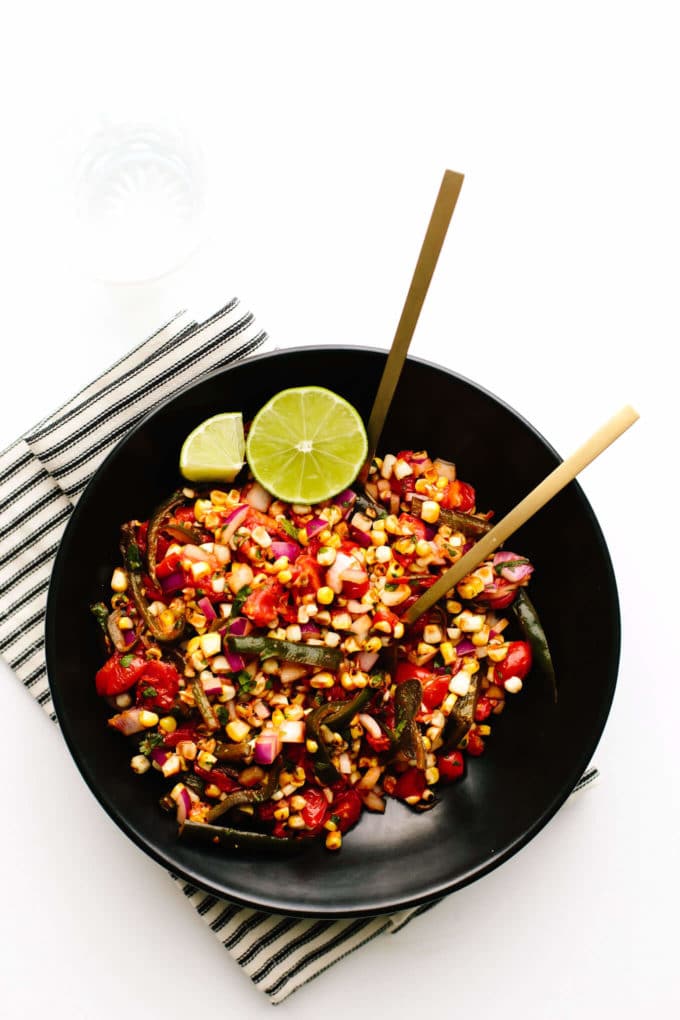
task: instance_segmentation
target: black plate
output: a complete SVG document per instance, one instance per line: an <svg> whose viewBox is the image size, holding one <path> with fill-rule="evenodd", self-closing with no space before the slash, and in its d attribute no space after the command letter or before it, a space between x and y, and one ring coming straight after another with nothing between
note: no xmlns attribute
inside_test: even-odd
<svg viewBox="0 0 680 1020"><path fill-rule="evenodd" d="M520 696L509 698L505 713L495 720L485 755L468 761L466 778L446 790L438 807L420 816L391 801L384 817L366 814L336 855L314 845L299 856L283 860L260 860L177 842L175 823L156 807L163 780L153 772L137 778L129 767L130 745L105 724L107 709L95 693L93 677L102 660L102 645L87 606L107 595L121 521L145 517L177 483L177 463L182 440L200 421L221 411L241 409L247 420L280 388L320 383L346 396L367 418L386 355L368 349L308 348L258 357L215 374L177 394L136 427L99 468L72 515L56 559L49 594L46 631L49 677L59 722L76 764L105 810L135 843L169 870L218 895L258 908L325 917L380 913L425 901L479 878L526 844L561 806L591 758L607 718L615 688L620 642L618 599L611 563L600 528L580 487L574 482L509 541L508 547L530 557L536 568L531 591L549 636L560 684L559 703L554 707L549 689L536 677L529 678ZM506 405L471 382L431 364L408 359L380 445L383 451L422 447L457 463L460 476L477 486L479 508L493 508L501 517L560 461L556 453L531 426Z"/></svg>

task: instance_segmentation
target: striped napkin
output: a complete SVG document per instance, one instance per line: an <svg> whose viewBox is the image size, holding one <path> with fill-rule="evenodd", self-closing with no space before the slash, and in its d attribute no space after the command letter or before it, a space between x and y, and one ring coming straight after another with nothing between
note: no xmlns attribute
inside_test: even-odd
<svg viewBox="0 0 680 1020"><path fill-rule="evenodd" d="M117 442L150 410L185 384L264 348L268 336L257 327L253 317L234 299L209 319L199 324L183 311L0 455L0 652L25 687L56 723L46 672L43 629L48 587L53 561L63 530L77 500L92 474ZM321 920L289 917L247 909L205 893L172 875L176 886L258 988L276 1004L343 957L383 933L395 933L412 918L430 908L434 902L390 915L342 920ZM577 791L594 779L598 771L590 768L576 786Z"/></svg>

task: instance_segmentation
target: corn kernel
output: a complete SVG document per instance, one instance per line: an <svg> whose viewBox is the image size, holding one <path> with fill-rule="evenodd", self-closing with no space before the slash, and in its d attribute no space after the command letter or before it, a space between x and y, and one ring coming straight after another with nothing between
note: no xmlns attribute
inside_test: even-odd
<svg viewBox="0 0 680 1020"><path fill-rule="evenodd" d="M131 767L136 774L141 775L145 773L149 769L151 764L148 758L144 754L139 754L132 757L130 761Z"/></svg>
<svg viewBox="0 0 680 1020"><path fill-rule="evenodd" d="M335 851L340 849L342 845L342 835L340 831L336 829L336 830L328 832L325 843L327 849Z"/></svg>
<svg viewBox="0 0 680 1020"><path fill-rule="evenodd" d="M391 534L398 536L402 535L402 528L396 516L392 514L384 518L384 523L385 531Z"/></svg>
<svg viewBox="0 0 680 1020"><path fill-rule="evenodd" d="M286 640L292 642L300 642L302 638L301 629L299 625L295 624L287 627L286 630Z"/></svg>
<svg viewBox="0 0 680 1020"><path fill-rule="evenodd" d="M394 467L398 459L392 454L388 453L383 460L382 465L380 469L380 473L383 479L389 479L392 473Z"/></svg>
<svg viewBox="0 0 680 1020"><path fill-rule="evenodd" d="M516 676L512 676L504 681L504 688L507 692L512 694L519 693L522 689L522 680Z"/></svg>
<svg viewBox="0 0 680 1020"><path fill-rule="evenodd" d="M276 820L281 821L285 821L289 818L290 812L289 808L287 804L282 804L281 806L276 808L273 813Z"/></svg>
<svg viewBox="0 0 680 1020"><path fill-rule="evenodd" d="M380 531L372 530L370 534L372 545L377 549L386 547L388 540L385 531Z"/></svg>
<svg viewBox="0 0 680 1020"><path fill-rule="evenodd" d="M377 636L373 636L364 642L363 650L367 652L379 652L382 648L382 644L381 640Z"/></svg>
<svg viewBox="0 0 680 1020"><path fill-rule="evenodd" d="M361 671L357 671L353 678L355 687L361 689L365 688L368 684L370 679L367 673Z"/></svg>
<svg viewBox="0 0 680 1020"><path fill-rule="evenodd" d="M508 645L506 644L496 646L490 645L488 649L488 658L495 663L503 661L506 657L508 653Z"/></svg>
<svg viewBox="0 0 680 1020"><path fill-rule="evenodd" d="M468 600L474 599L478 595L484 590L484 584L480 577L473 575L468 575L459 582L456 587L457 592L461 598Z"/></svg>
<svg viewBox="0 0 680 1020"><path fill-rule="evenodd" d="M341 544L342 540L341 535L333 533L326 541L326 545L337 550Z"/></svg>
<svg viewBox="0 0 680 1020"><path fill-rule="evenodd" d="M468 694L470 687L470 675L462 669L457 675L452 678L449 684L449 691L454 694L460 697L464 697Z"/></svg>
<svg viewBox="0 0 680 1020"><path fill-rule="evenodd" d="M194 581L197 581L208 576L212 573L212 569L208 563L204 561L200 561L196 562L192 561L191 563L190 570Z"/></svg>
<svg viewBox="0 0 680 1020"><path fill-rule="evenodd" d="M419 657L423 656L427 656L432 657L436 653L437 649L433 646L427 643L428 642L420 641L417 646L416 653Z"/></svg>
<svg viewBox="0 0 680 1020"><path fill-rule="evenodd" d="M210 752L206 750L202 750L198 753L197 760L199 767L207 771L211 770L212 766L216 764L217 758Z"/></svg>
<svg viewBox="0 0 680 1020"><path fill-rule="evenodd" d="M283 709L285 718L291 721L298 721L304 718L304 709L298 704L288 705Z"/></svg>
<svg viewBox="0 0 680 1020"><path fill-rule="evenodd" d="M462 670L470 675L477 673L480 667L479 661L475 658L469 657L465 657L462 666Z"/></svg>
<svg viewBox="0 0 680 1020"><path fill-rule="evenodd" d="M481 737L489 736L491 732L491 727L487 724L480 724L475 727L478 733Z"/></svg>
<svg viewBox="0 0 680 1020"><path fill-rule="evenodd" d="M182 762L178 754L171 754L166 760L161 767L161 770L164 776L167 777L178 774L182 767Z"/></svg>
<svg viewBox="0 0 680 1020"><path fill-rule="evenodd" d="M294 811L299 812L303 810L307 806L307 802L304 796L297 794L292 796L290 803L290 807L292 807Z"/></svg>
<svg viewBox="0 0 680 1020"><path fill-rule="evenodd" d="M292 580L292 573L289 569L285 568L278 572L277 578L278 582L284 585Z"/></svg>
<svg viewBox="0 0 680 1020"><path fill-rule="evenodd" d="M215 799L219 797L221 792L219 787L215 784L211 783L205 787L204 792L207 797Z"/></svg>
<svg viewBox="0 0 680 1020"><path fill-rule="evenodd" d="M333 631L328 631L324 638L324 644L328 647L334 648L339 645L341 639L339 634Z"/></svg>
<svg viewBox="0 0 680 1020"><path fill-rule="evenodd" d="M337 612L332 615L332 624L334 628L341 630L349 630L352 625L352 618L348 612Z"/></svg>
<svg viewBox="0 0 680 1020"><path fill-rule="evenodd" d="M405 461L400 459L395 462L393 469L394 476L399 480L401 480L406 477L413 474L413 468Z"/></svg>
<svg viewBox="0 0 680 1020"><path fill-rule="evenodd" d="M477 647L482 647L486 646L489 640L490 632L490 628L485 624L480 630L472 634L471 639L472 643Z"/></svg>
<svg viewBox="0 0 680 1020"><path fill-rule="evenodd" d="M118 626L119 630L123 631L128 630L132 630L134 626L133 622L130 617L124 616L118 619Z"/></svg>
<svg viewBox="0 0 680 1020"><path fill-rule="evenodd" d="M439 475L435 483L438 490L444 490L448 487L449 483L449 479L444 476Z"/></svg>
<svg viewBox="0 0 680 1020"><path fill-rule="evenodd" d="M449 693L447 695L442 703L441 709L444 714L448 716L453 709L457 700L457 695L454 693Z"/></svg>
<svg viewBox="0 0 680 1020"><path fill-rule="evenodd" d="M443 639L443 634L441 628L435 624L429 624L424 627L423 636L424 641L431 645L440 644Z"/></svg>
<svg viewBox="0 0 680 1020"><path fill-rule="evenodd" d="M311 754L315 754L319 750L319 746L317 742L311 738L306 739L306 747L307 751Z"/></svg>
<svg viewBox="0 0 680 1020"><path fill-rule="evenodd" d="M194 516L198 522L202 522L206 516L212 509L212 504L210 500L201 499L197 499L194 505Z"/></svg>
<svg viewBox="0 0 680 1020"><path fill-rule="evenodd" d="M485 614L474 614L468 610L464 610L455 618L454 622L459 629L465 633L473 633L482 629L485 623Z"/></svg>
<svg viewBox="0 0 680 1020"><path fill-rule="evenodd" d="M272 544L272 538L263 526L259 525L252 529L251 535L252 539L262 548L269 548Z"/></svg>
<svg viewBox="0 0 680 1020"><path fill-rule="evenodd" d="M226 727L226 732L230 739L235 742L238 743L245 741L250 733L250 728L242 719L236 719L228 723Z"/></svg>
<svg viewBox="0 0 680 1020"><path fill-rule="evenodd" d="M405 798L405 802L411 806L414 806L419 803L420 799L420 795L413 795Z"/></svg>
<svg viewBox="0 0 680 1020"><path fill-rule="evenodd" d="M176 719L172 716L167 716L160 719L159 724L159 728L163 730L166 733L171 733L175 731L177 727L177 723Z"/></svg>
<svg viewBox="0 0 680 1020"><path fill-rule="evenodd" d="M290 829L298 830L302 829L306 827L304 820L300 814L294 814L289 817L288 821L288 825Z"/></svg>
<svg viewBox="0 0 680 1020"><path fill-rule="evenodd" d="M327 586L322 586L317 590L316 597L317 602L322 605L330 605L333 601L335 594L331 588Z"/></svg>
<svg viewBox="0 0 680 1020"><path fill-rule="evenodd" d="M319 550L316 558L318 563L323 566L331 566L335 561L337 554L336 550L329 546L322 546Z"/></svg>
<svg viewBox="0 0 680 1020"><path fill-rule="evenodd" d="M217 655L221 652L221 636L218 632L214 631L200 635L200 645L202 653L206 657L211 657Z"/></svg>
<svg viewBox="0 0 680 1020"><path fill-rule="evenodd" d="M187 644L187 654L191 654L195 653L199 651L201 647L201 640L200 636L195 636L190 639Z"/></svg>
<svg viewBox="0 0 680 1020"><path fill-rule="evenodd" d="M272 723L275 727L279 727L285 720L285 714L278 708L274 710L271 719Z"/></svg>
<svg viewBox="0 0 680 1020"><path fill-rule="evenodd" d="M432 554L432 549L428 541L424 539L419 539L416 543L415 550L417 557L424 557L428 556Z"/></svg>
<svg viewBox="0 0 680 1020"><path fill-rule="evenodd" d="M400 621L394 624L393 635L396 640L400 640L404 635L404 624Z"/></svg>
<svg viewBox="0 0 680 1020"><path fill-rule="evenodd" d="M421 509L421 518L428 523L434 524L438 521L440 514L440 506L435 500L427 500L423 502Z"/></svg>
<svg viewBox="0 0 680 1020"><path fill-rule="evenodd" d="M461 603L455 600L451 599L447 599L446 604L446 608L448 613L452 615L456 615L461 612L462 608Z"/></svg>
<svg viewBox="0 0 680 1020"><path fill-rule="evenodd" d="M337 830L337 824L330 819L324 823L324 827L328 832L333 832ZM325 793L327 788L326 787L324 791Z"/></svg>
<svg viewBox="0 0 680 1020"><path fill-rule="evenodd" d="M126 591L128 586L128 578L126 572L120 568L116 568L113 572L110 585L113 591L118 593L122 593Z"/></svg>
<svg viewBox="0 0 680 1020"><path fill-rule="evenodd" d="M326 671L321 671L313 676L310 681L310 687L317 689L329 689L333 687L335 683L335 680L332 674Z"/></svg>
<svg viewBox="0 0 680 1020"><path fill-rule="evenodd" d="M146 728L150 728L156 726L159 721L159 716L154 712L142 709L139 715L139 721L142 726Z"/></svg>
<svg viewBox="0 0 680 1020"><path fill-rule="evenodd" d="M347 671L343 671L340 675L340 682L343 689L348 690L353 690L355 685L354 684L354 679L351 674Z"/></svg>
<svg viewBox="0 0 680 1020"><path fill-rule="evenodd" d="M439 770L436 766L432 766L427 768L425 772L425 779L428 785L435 785L439 781L440 775Z"/></svg>
<svg viewBox="0 0 680 1020"><path fill-rule="evenodd" d="M457 657L454 647L450 641L447 641L440 644L439 650L445 665L452 663Z"/></svg>

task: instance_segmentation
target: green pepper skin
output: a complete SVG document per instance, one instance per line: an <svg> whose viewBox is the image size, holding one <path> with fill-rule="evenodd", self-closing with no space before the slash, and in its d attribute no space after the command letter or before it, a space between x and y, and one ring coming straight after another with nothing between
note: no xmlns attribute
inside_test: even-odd
<svg viewBox="0 0 680 1020"><path fill-rule="evenodd" d="M177 491L156 508L150 519L147 534L147 566L149 574L155 584L159 583L156 572L157 562L157 549L159 536L164 519L172 510L187 501L182 491Z"/></svg>
<svg viewBox="0 0 680 1020"><path fill-rule="evenodd" d="M90 606L90 610L94 616L105 635L108 637L108 629L107 625L109 612L106 606L103 602L99 602Z"/></svg>
<svg viewBox="0 0 680 1020"><path fill-rule="evenodd" d="M489 522L474 515L455 510L451 510L440 507L440 512L438 520L439 525L443 524L449 526L455 531L461 532L469 537L479 537L490 531L492 526ZM422 508L424 501L421 496L413 496L412 505L414 514L420 517L422 513Z"/></svg>
<svg viewBox="0 0 680 1020"><path fill-rule="evenodd" d="M185 618L181 617L172 631L168 632L162 630L149 610L143 588L143 581L141 571L143 566L140 552L130 525L125 525L122 530L122 539L121 546L125 563L127 568L131 592L137 609L145 625L157 641L164 643L174 642L180 638L185 630L186 622Z"/></svg>
<svg viewBox="0 0 680 1020"><path fill-rule="evenodd" d="M416 721L416 717L422 702L422 686L419 680L413 678L397 685L394 697L395 721L395 748L405 753L409 759L415 761L416 768L425 769L425 752L419 727Z"/></svg>
<svg viewBox="0 0 680 1020"><path fill-rule="evenodd" d="M194 697L195 703L208 729L212 731L219 729L220 725L212 706L204 690L201 682L199 678L192 679L191 688Z"/></svg>
<svg viewBox="0 0 680 1020"><path fill-rule="evenodd" d="M470 686L467 694L457 699L444 731L444 741L443 750L456 747L465 736L473 724L475 710L480 691L480 681L478 673L470 677Z"/></svg>
<svg viewBox="0 0 680 1020"><path fill-rule="evenodd" d="M300 663L337 671L342 663L343 655L338 649L333 649L322 646L308 645L302 642L291 642L266 637L236 636L231 635L227 638L230 649L236 653L248 656L258 655L261 659L275 658L280 660Z"/></svg>
<svg viewBox="0 0 680 1020"><path fill-rule="evenodd" d="M520 588L511 607L526 640L531 647L534 664L538 667L539 672L547 678L552 688L554 702L557 703L558 693L555 670L546 635L535 607L524 589Z"/></svg>
<svg viewBox="0 0 680 1020"><path fill-rule="evenodd" d="M368 687L360 691L358 695L349 702L329 702L313 710L306 718L306 728L308 736L318 744L318 750L313 754L314 768L316 773L321 781L329 785L341 778L331 759L330 752L321 733L321 729L324 725L337 731L341 730L349 725L353 717L365 707L373 694L373 689Z"/></svg>
<svg viewBox="0 0 680 1020"><path fill-rule="evenodd" d="M217 826L209 824L186 821L179 833L180 838L185 838L208 843L222 849L231 850L257 851L275 853L279 855L300 851L311 841L281 838L262 833L245 831L227 827Z"/></svg>
<svg viewBox="0 0 680 1020"><path fill-rule="evenodd" d="M236 806L260 804L270 799L272 795L276 790L281 767L280 763L271 769L263 785L257 789L244 789L235 791L219 802L209 811L206 817L208 822L211 823Z"/></svg>

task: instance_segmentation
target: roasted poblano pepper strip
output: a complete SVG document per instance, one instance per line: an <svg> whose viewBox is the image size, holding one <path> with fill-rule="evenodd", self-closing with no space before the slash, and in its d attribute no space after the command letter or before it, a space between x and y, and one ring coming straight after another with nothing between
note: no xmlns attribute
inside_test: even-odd
<svg viewBox="0 0 680 1020"><path fill-rule="evenodd" d="M184 631L186 623L185 616L180 616L172 630L167 631L160 627L154 616L150 613L143 587L142 571L143 567L141 555L132 530L130 526L124 526L122 534L122 547L129 578L130 588L136 607L145 625L158 642L172 642L178 640Z"/></svg>
<svg viewBox="0 0 680 1020"><path fill-rule="evenodd" d="M263 803L270 799L277 787L281 767L279 763L271 769L265 781L261 787L255 789L251 788L238 790L226 796L226 798L218 802L208 813L206 817L210 824L234 807L246 805L255 805Z"/></svg>
<svg viewBox="0 0 680 1020"><path fill-rule="evenodd" d="M194 678L191 683L191 690L193 694L195 703L208 729L213 731L219 728L220 725L212 706L206 694L202 684L199 678Z"/></svg>
<svg viewBox="0 0 680 1020"><path fill-rule="evenodd" d="M343 657L341 650L321 646L309 645L302 642L292 642L265 637L243 636L228 636L228 642L230 649L236 653L247 656L253 656L257 655L262 659L275 658L279 660L295 662L337 671L342 663Z"/></svg>
<svg viewBox="0 0 680 1020"><path fill-rule="evenodd" d="M349 725L353 717L365 707L373 693L373 688L367 687L349 702L328 702L313 710L306 718L306 735L319 745L317 751L312 755L315 772L324 783L333 783L341 777L332 762L329 749L321 731L323 726L335 731L340 731Z"/></svg>
<svg viewBox="0 0 680 1020"><path fill-rule="evenodd" d="M415 764L418 769L425 769L425 753L419 726L416 720L416 716L422 703L422 686L419 680L413 678L397 685L394 697L395 722L394 739L396 749L405 753Z"/></svg>
<svg viewBox="0 0 680 1020"><path fill-rule="evenodd" d="M186 821L180 831L180 838L186 838L209 843L224 849L235 850L274 852L278 854L297 852L305 847L308 841L275 837L267 834L189 821Z"/></svg>
<svg viewBox="0 0 680 1020"><path fill-rule="evenodd" d="M455 531L461 532L469 537L477 537L487 533L493 527L488 521L474 515L440 507L438 523L449 526ZM423 501L421 496L413 496L412 505L414 515L421 516Z"/></svg>
<svg viewBox="0 0 680 1020"><path fill-rule="evenodd" d="M107 628L109 613L107 606L104 603L101 602L91 605L90 610L94 616L105 635L108 637L108 626Z"/></svg>
<svg viewBox="0 0 680 1020"><path fill-rule="evenodd" d="M480 682L478 673L470 676L470 684L467 694L458 697L456 701L444 731L444 749L456 747L465 736L473 724L476 706L480 691Z"/></svg>
<svg viewBox="0 0 680 1020"><path fill-rule="evenodd" d="M520 587L511 608L518 622L526 640L530 645L532 650L533 662L539 670L550 682L555 703L558 699L556 676L554 667L546 636L537 612L525 590Z"/></svg>
<svg viewBox="0 0 680 1020"><path fill-rule="evenodd" d="M243 762L252 756L252 748L250 742L232 743L223 743L218 741L212 753L219 761L230 762Z"/></svg>
<svg viewBox="0 0 680 1020"><path fill-rule="evenodd" d="M156 572L157 562L157 549L159 536L164 520L171 511L186 501L186 497L181 491L177 491L157 507L150 519L147 534L147 565L149 574L156 585L158 580Z"/></svg>

